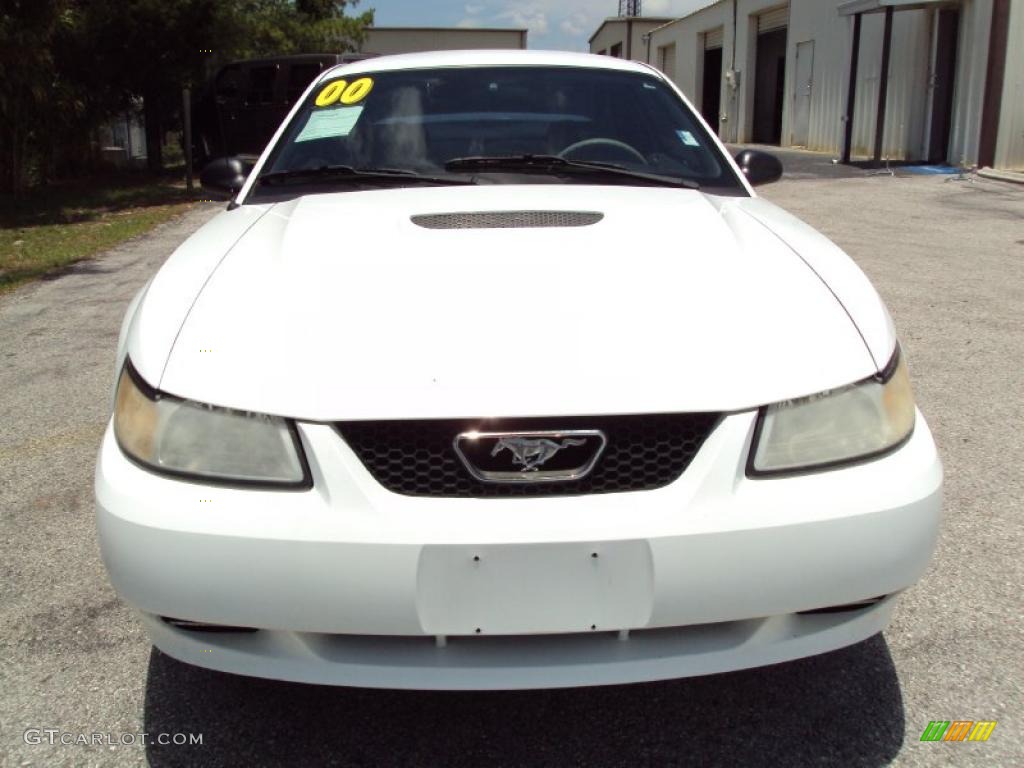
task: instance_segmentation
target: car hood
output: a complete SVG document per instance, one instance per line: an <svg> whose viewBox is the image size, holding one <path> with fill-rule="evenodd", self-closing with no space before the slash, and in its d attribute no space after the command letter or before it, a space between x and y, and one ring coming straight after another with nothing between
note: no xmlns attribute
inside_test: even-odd
<svg viewBox="0 0 1024 768"><path fill-rule="evenodd" d="M467 417L740 410L841 386L872 374L877 367L850 316L818 274L773 231L766 207L749 212L750 199L709 196L696 191L657 188L562 185L422 188L314 195L275 205L251 224L210 272L174 340L158 383L163 391L209 403L311 420ZM416 215L511 211L600 213L601 221L581 226L466 227L465 216L440 221L449 228L426 228L413 222Z"/></svg>

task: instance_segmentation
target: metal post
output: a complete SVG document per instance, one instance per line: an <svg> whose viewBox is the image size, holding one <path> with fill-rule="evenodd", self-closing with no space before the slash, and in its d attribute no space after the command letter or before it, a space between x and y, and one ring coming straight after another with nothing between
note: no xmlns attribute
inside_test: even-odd
<svg viewBox="0 0 1024 768"><path fill-rule="evenodd" d="M186 172L186 183L187 191L191 194L194 188L193 181L192 133L191 116L191 106L190 89L186 86L183 90L183 117L184 149Z"/></svg>
<svg viewBox="0 0 1024 768"><path fill-rule="evenodd" d="M885 12L885 21L878 101L876 121L874 155L874 163L876 167L880 166L883 152L887 96L889 80L889 68L891 53L893 18L893 6L887 6Z"/></svg>
<svg viewBox="0 0 1024 768"><path fill-rule="evenodd" d="M841 163L848 164L851 159L853 136L857 81L859 70L859 55L861 34L862 14L857 13L854 17L854 25L850 67L844 143Z"/></svg>

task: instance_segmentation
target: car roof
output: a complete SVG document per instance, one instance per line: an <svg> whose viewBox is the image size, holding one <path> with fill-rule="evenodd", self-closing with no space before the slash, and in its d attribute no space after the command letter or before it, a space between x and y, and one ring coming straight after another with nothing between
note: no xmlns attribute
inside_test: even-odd
<svg viewBox="0 0 1024 768"><path fill-rule="evenodd" d="M331 68L322 73L319 79L324 80L337 75L370 69L374 72L449 67L504 66L561 66L651 73L653 68L641 63L602 55L556 51L506 49L502 50L473 50L439 51L381 56L362 61L342 64Z"/></svg>

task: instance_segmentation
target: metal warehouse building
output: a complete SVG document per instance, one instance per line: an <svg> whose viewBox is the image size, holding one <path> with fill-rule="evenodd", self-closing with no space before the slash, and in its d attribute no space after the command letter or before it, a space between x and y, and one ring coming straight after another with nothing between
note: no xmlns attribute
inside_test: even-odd
<svg viewBox="0 0 1024 768"><path fill-rule="evenodd" d="M360 52L381 55L430 51L476 49L525 49L527 45L527 30L519 28L484 28L462 27L452 28L430 27L378 27L372 26L365 29L366 35L360 47Z"/></svg>
<svg viewBox="0 0 1024 768"><path fill-rule="evenodd" d="M589 40L591 52L614 57L647 61L652 30L672 21L672 18L646 17L613 17L604 20Z"/></svg>
<svg viewBox="0 0 1024 768"><path fill-rule="evenodd" d="M725 141L777 144L830 152L846 160L907 160L1024 170L1024 0L790 0L720 0L681 18L654 27L631 57L658 66L676 82Z"/></svg>

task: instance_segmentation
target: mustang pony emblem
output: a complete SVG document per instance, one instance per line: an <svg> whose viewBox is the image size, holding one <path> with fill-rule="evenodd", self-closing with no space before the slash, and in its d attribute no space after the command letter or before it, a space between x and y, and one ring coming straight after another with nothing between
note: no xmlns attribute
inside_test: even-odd
<svg viewBox="0 0 1024 768"><path fill-rule="evenodd" d="M513 464L522 466L521 472L535 471L563 449L572 446L581 446L586 444L586 439L566 438L559 442L545 438L532 439L521 437L505 437L500 439L491 451L491 457L495 456L505 449L509 450L513 456Z"/></svg>
<svg viewBox="0 0 1024 768"><path fill-rule="evenodd" d="M472 430L457 435L453 442L453 449L470 475L483 482L498 483L564 482L582 479L591 472L605 448L607 439L601 430L566 430L483 432Z"/></svg>

